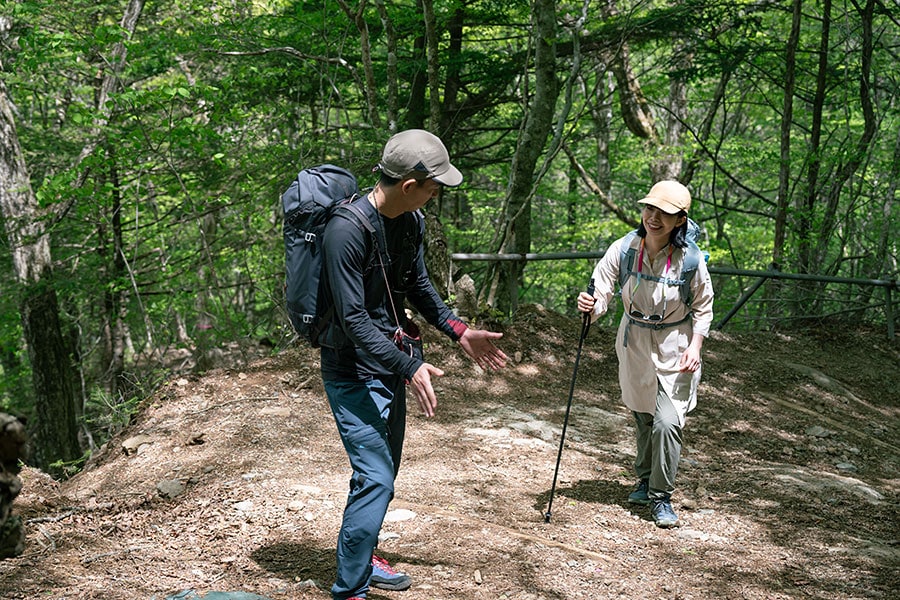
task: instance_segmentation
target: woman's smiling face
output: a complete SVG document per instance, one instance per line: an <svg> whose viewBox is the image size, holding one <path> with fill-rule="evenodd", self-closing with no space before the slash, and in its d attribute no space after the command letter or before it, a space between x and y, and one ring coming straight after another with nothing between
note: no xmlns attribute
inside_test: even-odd
<svg viewBox="0 0 900 600"><path fill-rule="evenodd" d="M667 240L673 230L684 222L685 217L671 214L665 212L656 207L649 204L645 204L642 213L642 223L650 236L664 238Z"/></svg>

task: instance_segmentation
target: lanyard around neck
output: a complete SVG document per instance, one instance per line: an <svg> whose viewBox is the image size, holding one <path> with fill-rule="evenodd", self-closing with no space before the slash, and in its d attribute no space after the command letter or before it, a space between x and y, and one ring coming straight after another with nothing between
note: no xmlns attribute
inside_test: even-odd
<svg viewBox="0 0 900 600"><path fill-rule="evenodd" d="M641 275L642 271L645 242L645 238L642 237L640 243L640 247L638 259L636 283L632 289L632 293L636 290L640 283L642 278ZM664 279L668 274L671 267L673 248L671 242L668 246L668 250L666 266L663 275Z"/></svg>

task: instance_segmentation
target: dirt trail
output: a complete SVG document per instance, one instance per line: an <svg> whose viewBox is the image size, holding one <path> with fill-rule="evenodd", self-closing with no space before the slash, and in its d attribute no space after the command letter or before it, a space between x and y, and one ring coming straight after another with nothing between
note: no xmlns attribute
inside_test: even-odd
<svg viewBox="0 0 900 600"><path fill-rule="evenodd" d="M668 531L655 528L647 512L625 503L632 481L633 443L630 416L618 402L613 330L592 329L584 348L550 524L544 522L580 323L536 308L526 309L505 332L502 348L516 360L502 374L486 374L474 367L454 345L427 331L427 356L448 372L437 384L440 402L437 417L425 420L412 405L403 465L380 551L415 581L408 592L374 592L370 598L414 600L472 599L851 599L896 597L900 589L898 536L900 352L879 333L713 335L707 342L699 408L690 416L674 505L685 525ZM143 406L131 426L94 457L85 472L60 484L28 468L16 510L29 523L25 555L0 562L0 599L160 599L184 589L252 592L273 599L330 599L334 546L349 473L318 377L315 351L292 349L242 368L174 378Z"/></svg>

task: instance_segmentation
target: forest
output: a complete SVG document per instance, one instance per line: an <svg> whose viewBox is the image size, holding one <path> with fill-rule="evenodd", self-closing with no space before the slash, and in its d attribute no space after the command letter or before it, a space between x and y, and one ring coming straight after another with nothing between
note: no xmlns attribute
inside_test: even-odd
<svg viewBox="0 0 900 600"><path fill-rule="evenodd" d="M897 197L900 180L900 10L895 0L609 0L576 2L504 0L385 0L119 1L1 0L0 10L0 287L0 410L26 417L32 439L32 463L60 477L77 472L95 449L126 425L135 408L177 368L203 372L233 353L273 352L291 346L294 337L284 311L284 253L280 196L301 168L327 162L350 168L364 187L374 185L373 167L388 136L405 128L425 128L441 136L466 180L427 205L429 269L437 289L455 304L460 280L471 280L474 322L514 320L520 306L532 303L566 314L591 271L593 259L533 261L450 261L451 255L600 252L637 223L636 201L658 179L677 179L690 188L716 288L716 314L726 314L756 282L747 272L777 272L810 278L768 280L728 325L737 330L772 330L796 327L894 327L898 269Z"/></svg>

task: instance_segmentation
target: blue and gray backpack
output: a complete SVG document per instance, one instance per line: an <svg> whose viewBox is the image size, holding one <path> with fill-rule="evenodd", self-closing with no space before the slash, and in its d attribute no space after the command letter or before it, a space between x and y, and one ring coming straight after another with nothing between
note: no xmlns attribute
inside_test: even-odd
<svg viewBox="0 0 900 600"><path fill-rule="evenodd" d="M693 298L691 290L691 281L697 270L700 260L708 261L708 254L701 251L697 243L700 237L701 231L699 225L689 218L687 222L687 246L685 250L684 261L680 278L676 279L655 277L641 274L642 278L653 281L661 282L671 286L678 286L681 299L687 307L691 306ZM624 239L621 248L619 276L620 287L624 287L631 276L637 274L635 262L637 251L632 247L632 242L638 231L633 229Z"/></svg>
<svg viewBox="0 0 900 600"><path fill-rule="evenodd" d="M357 208L350 203L359 193L356 179L348 170L329 164L302 169L281 197L284 213L283 232L285 248L285 293L286 307L289 319L296 332L314 347L318 347L318 337L330 319L333 306L324 311L319 301L322 264L322 237L327 223L338 207ZM374 231L370 222L354 210L350 210L371 235Z"/></svg>

